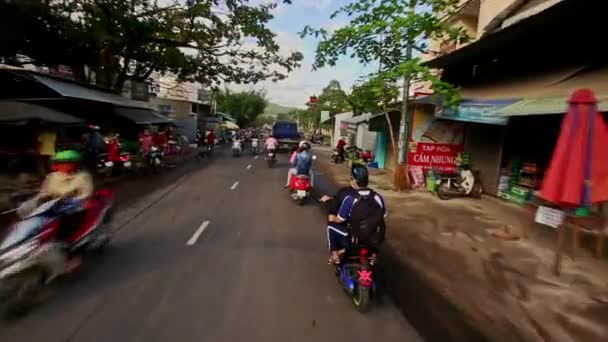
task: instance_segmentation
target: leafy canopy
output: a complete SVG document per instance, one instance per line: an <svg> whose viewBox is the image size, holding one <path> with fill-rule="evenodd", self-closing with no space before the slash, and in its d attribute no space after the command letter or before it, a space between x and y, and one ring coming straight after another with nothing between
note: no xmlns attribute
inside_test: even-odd
<svg viewBox="0 0 608 342"><path fill-rule="evenodd" d="M89 76L86 70L93 71L98 84L121 89L126 79L143 81L154 71L176 74L180 80L197 81L209 87L223 83L254 83L265 79L278 80L284 79L289 72L300 65L302 54L296 51L284 56L276 40L276 35L267 25L273 17L271 11L277 5L274 1L254 5L248 0L179 0L164 6L157 0L20 0L16 1L0 1L0 31L3 37L0 47L0 59L10 63L17 63L19 54L27 56L36 64L51 66L62 64L70 66L77 77L85 81Z"/></svg>
<svg viewBox="0 0 608 342"><path fill-rule="evenodd" d="M233 116L237 120L237 124L241 127L247 127L254 124L256 120L265 110L267 103L264 92L260 91L238 92L233 93L226 89L223 91L218 93L217 98L217 105L218 111L227 113Z"/></svg>
<svg viewBox="0 0 608 342"><path fill-rule="evenodd" d="M428 40L462 42L469 38L463 28L452 26L444 19L456 13L460 8L460 0L353 0L353 2L344 6L331 15L331 19L341 15L349 18L349 24L331 33L323 29L316 29L306 26L301 33L302 37L310 35L321 38L316 50L314 69L335 65L343 55L358 59L363 65L375 61L381 62L382 66L379 76L387 82L395 82L399 79L406 78L414 82L422 81L431 82L434 90L446 97L447 102L457 102L459 98L456 89L444 82L417 57L406 59L408 46L417 56L428 53Z"/></svg>
<svg viewBox="0 0 608 342"><path fill-rule="evenodd" d="M337 80L331 80L326 87L323 88L320 95L318 97L318 101L315 108L319 111L329 111L331 116L349 110L350 108L348 97L346 93L342 88L340 84Z"/></svg>

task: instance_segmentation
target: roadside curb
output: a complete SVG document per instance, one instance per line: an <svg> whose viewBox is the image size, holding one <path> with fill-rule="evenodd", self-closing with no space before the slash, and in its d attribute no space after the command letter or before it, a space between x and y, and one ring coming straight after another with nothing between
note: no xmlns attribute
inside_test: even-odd
<svg viewBox="0 0 608 342"><path fill-rule="evenodd" d="M413 263L409 263L406 258L401 258L397 249L392 245L389 237L382 248L381 257L382 261L379 265L380 280L382 287L394 300L397 306L408 320L426 340L447 342L454 341L498 341L497 337L475 324L475 319L461 308L458 304L448 297L444 290L437 288L434 282L423 271L418 269ZM330 169L331 165L325 161L317 162L318 167L325 176L327 182L333 187L340 187L335 177L334 172Z"/></svg>

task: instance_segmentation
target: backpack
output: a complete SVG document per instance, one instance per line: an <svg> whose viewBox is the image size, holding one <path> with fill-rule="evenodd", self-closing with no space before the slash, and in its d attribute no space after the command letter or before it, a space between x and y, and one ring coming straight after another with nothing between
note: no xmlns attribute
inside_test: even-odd
<svg viewBox="0 0 608 342"><path fill-rule="evenodd" d="M352 235L358 238L360 243L367 244L378 244L383 240L384 224L384 208L375 200L376 192L369 190L369 194L362 195L360 192L357 192L355 202L351 209L350 215L348 220L351 228Z"/></svg>

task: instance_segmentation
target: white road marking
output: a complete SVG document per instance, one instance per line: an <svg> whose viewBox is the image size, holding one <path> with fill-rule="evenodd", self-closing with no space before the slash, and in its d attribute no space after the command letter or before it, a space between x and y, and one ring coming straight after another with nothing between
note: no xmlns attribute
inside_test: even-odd
<svg viewBox="0 0 608 342"><path fill-rule="evenodd" d="M253 166L250 164L248 165L247 165L246 169L248 170Z"/></svg>
<svg viewBox="0 0 608 342"><path fill-rule="evenodd" d="M204 221L201 225L187 242L186 245L191 246L195 244L201 235L203 233L210 223L210 221Z"/></svg>
<svg viewBox="0 0 608 342"><path fill-rule="evenodd" d="M254 159L258 159L259 156L255 156Z"/></svg>
<svg viewBox="0 0 608 342"><path fill-rule="evenodd" d="M233 190L235 190L239 184L239 181L236 181L231 187L230 189Z"/></svg>

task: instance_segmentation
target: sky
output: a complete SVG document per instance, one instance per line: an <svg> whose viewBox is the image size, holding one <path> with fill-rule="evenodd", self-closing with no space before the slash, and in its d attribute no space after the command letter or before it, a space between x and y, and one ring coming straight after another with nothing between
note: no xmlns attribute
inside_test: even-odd
<svg viewBox="0 0 608 342"><path fill-rule="evenodd" d="M254 88L266 90L269 101L277 104L295 107L304 107L310 95L318 95L323 87L328 84L330 80L335 79L339 81L344 89L349 89L359 77L367 75L371 70L372 66L364 66L346 57L341 59L335 67L328 67L313 72L312 68L317 42L312 36L301 40L298 33L308 24L315 28L324 28L331 31L343 26L348 23L343 19L329 19L330 15L342 5L351 1L348 0L293 0L292 5L280 4L274 11L275 18L270 22L270 27L277 35L277 40L283 52L300 51L305 56L301 67L290 74L287 79L275 83L270 81L258 83ZM251 89L253 86L243 87L228 86L232 88Z"/></svg>

